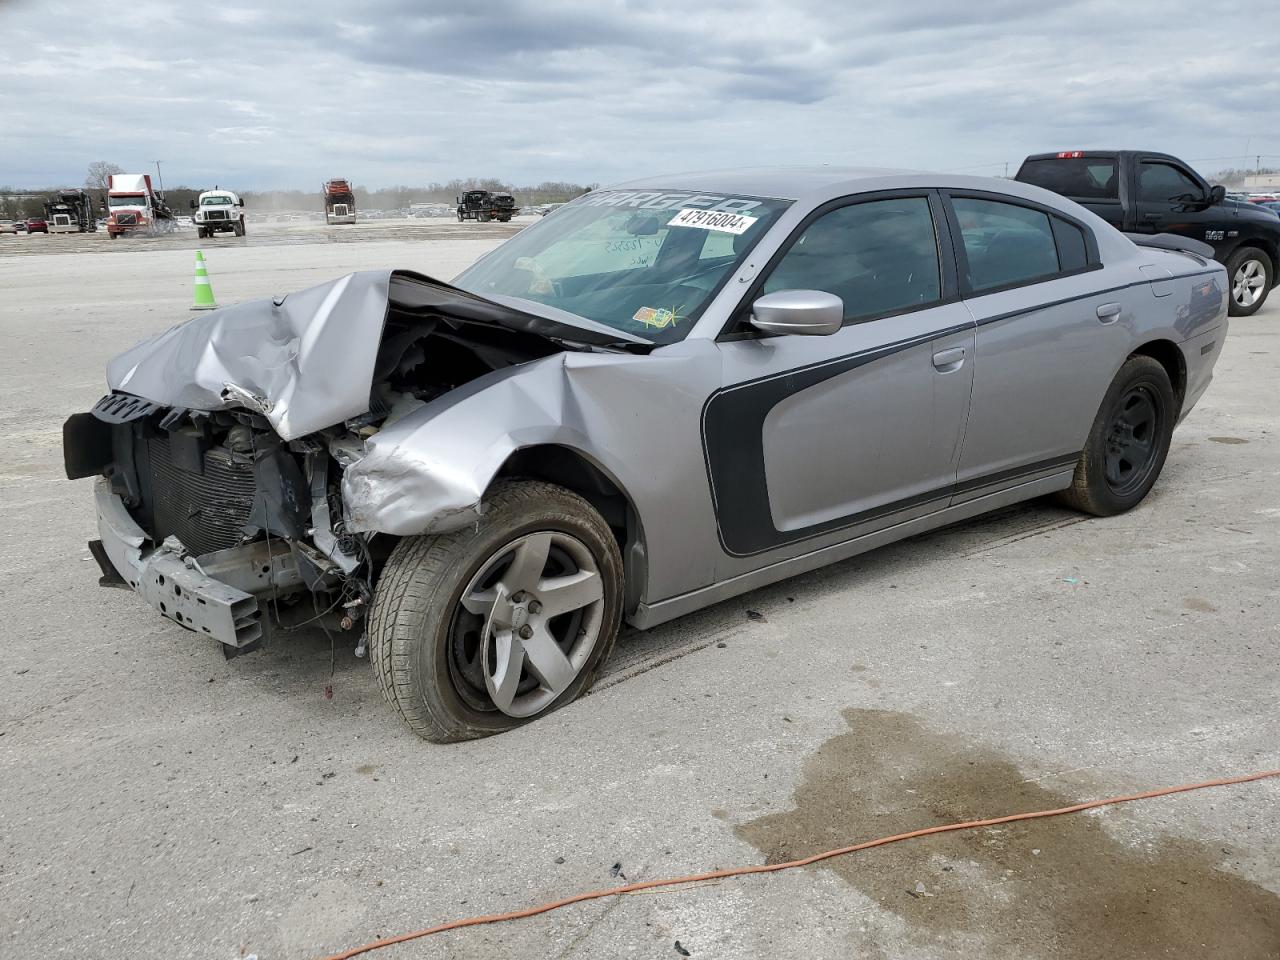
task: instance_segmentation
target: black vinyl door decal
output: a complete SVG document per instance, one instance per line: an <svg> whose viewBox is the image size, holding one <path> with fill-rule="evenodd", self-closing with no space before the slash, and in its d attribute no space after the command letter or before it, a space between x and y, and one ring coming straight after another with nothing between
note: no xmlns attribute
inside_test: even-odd
<svg viewBox="0 0 1280 960"><path fill-rule="evenodd" d="M964 324L828 361L724 388L711 396L703 407L702 424L704 451L721 544L730 555L749 556L935 500L945 500L951 495L951 486L860 513L840 517L794 530L778 531L772 522L763 445L763 427L770 410L787 398L844 373L918 345L972 328Z"/></svg>

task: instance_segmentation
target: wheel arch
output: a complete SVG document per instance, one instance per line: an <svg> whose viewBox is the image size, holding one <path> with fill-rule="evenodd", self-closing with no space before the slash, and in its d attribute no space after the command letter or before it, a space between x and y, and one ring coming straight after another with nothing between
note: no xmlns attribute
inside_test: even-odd
<svg viewBox="0 0 1280 960"><path fill-rule="evenodd" d="M561 486L583 497L599 512L614 534L623 558L624 574L624 617L630 616L642 600L647 580L647 556L642 521L633 499L619 480L597 461L578 449L560 444L539 444L514 450L490 480L489 487L500 480L519 479L536 479Z"/></svg>
<svg viewBox="0 0 1280 960"><path fill-rule="evenodd" d="M1167 339L1155 339L1142 344L1132 351L1130 356L1146 356L1156 360L1164 367L1174 389L1178 410L1180 410L1185 400L1188 373L1186 359L1177 344Z"/></svg>

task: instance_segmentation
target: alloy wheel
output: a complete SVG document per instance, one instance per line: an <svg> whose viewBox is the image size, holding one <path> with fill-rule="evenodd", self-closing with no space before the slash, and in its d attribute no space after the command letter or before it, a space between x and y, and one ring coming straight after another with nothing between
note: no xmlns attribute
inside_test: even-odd
<svg viewBox="0 0 1280 960"><path fill-rule="evenodd" d="M459 696L476 709L498 710L512 717L530 717L548 708L575 682L599 639L604 613L604 581L594 556L582 541L562 531L542 531L522 536L496 551L484 562L463 591L451 623L449 642L450 673Z"/></svg>
<svg viewBox="0 0 1280 960"><path fill-rule="evenodd" d="M1232 296L1238 307L1247 308L1252 307L1265 292L1266 280L1266 270L1264 264L1256 259L1250 259L1243 262L1237 269L1233 278Z"/></svg>

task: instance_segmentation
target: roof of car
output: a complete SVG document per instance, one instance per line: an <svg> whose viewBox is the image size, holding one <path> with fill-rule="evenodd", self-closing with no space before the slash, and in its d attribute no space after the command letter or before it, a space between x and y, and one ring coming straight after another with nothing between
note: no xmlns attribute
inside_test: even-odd
<svg viewBox="0 0 1280 960"><path fill-rule="evenodd" d="M891 177L920 175L921 171L902 169L825 165L719 169L668 174L611 185L610 189L657 188L725 192L752 196L794 200L812 191L842 183Z"/></svg>

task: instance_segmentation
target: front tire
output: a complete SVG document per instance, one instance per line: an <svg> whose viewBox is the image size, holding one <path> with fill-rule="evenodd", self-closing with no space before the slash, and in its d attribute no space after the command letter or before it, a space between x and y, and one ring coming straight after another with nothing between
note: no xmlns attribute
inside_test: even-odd
<svg viewBox="0 0 1280 960"><path fill-rule="evenodd" d="M1159 362L1145 355L1135 355L1128 358L1109 387L1077 464L1072 485L1059 496L1066 505L1097 516L1111 516L1128 511L1142 501L1155 483L1164 465L1178 412L1177 399L1167 372Z"/></svg>
<svg viewBox="0 0 1280 960"><path fill-rule="evenodd" d="M1226 265L1230 289L1229 316L1249 316L1257 312L1265 302L1274 280L1275 268L1270 257L1260 249L1248 246L1237 249L1227 260Z"/></svg>
<svg viewBox="0 0 1280 960"><path fill-rule="evenodd" d="M369 621L370 657L379 689L412 731L432 742L451 742L490 735L521 725L573 701L588 688L613 646L621 619L623 585L621 553L610 529L590 503L564 488L538 481L506 481L485 497L485 511L477 522L447 535L404 538L392 551L377 585Z"/></svg>

